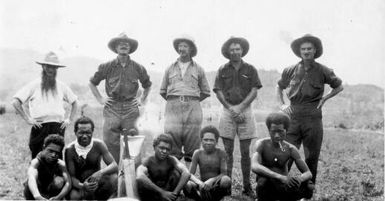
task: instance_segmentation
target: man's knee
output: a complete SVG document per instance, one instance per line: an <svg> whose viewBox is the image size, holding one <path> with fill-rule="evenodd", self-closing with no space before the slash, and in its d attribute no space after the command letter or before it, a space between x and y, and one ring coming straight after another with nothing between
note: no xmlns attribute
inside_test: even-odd
<svg viewBox="0 0 385 201"><path fill-rule="evenodd" d="M69 200L80 200L82 199L81 192L75 189L72 189L69 194Z"/></svg>
<svg viewBox="0 0 385 201"><path fill-rule="evenodd" d="M192 191L193 190L197 187L197 184L193 183L195 182L189 181L188 181L184 187L184 192L187 192L185 193L190 194Z"/></svg>
<svg viewBox="0 0 385 201"><path fill-rule="evenodd" d="M232 182L229 176L225 175L221 178L220 184L221 188L227 188L231 187Z"/></svg>

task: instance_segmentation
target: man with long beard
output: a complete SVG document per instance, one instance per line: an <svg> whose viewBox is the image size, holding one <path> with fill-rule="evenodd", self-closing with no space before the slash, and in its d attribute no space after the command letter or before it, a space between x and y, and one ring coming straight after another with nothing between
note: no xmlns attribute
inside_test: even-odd
<svg viewBox="0 0 385 201"><path fill-rule="evenodd" d="M49 52L43 61L35 61L42 66L42 77L28 84L20 90L14 95L12 103L16 110L27 123L32 126L30 135L29 146L32 156L32 160L42 150L44 139L50 134L58 134L64 137L65 129L75 116L77 108L77 97L68 86L56 79L57 69L66 66L59 62L57 55L53 52ZM71 105L71 111L66 115L64 103L66 102ZM28 106L28 110L23 107L24 103Z"/></svg>

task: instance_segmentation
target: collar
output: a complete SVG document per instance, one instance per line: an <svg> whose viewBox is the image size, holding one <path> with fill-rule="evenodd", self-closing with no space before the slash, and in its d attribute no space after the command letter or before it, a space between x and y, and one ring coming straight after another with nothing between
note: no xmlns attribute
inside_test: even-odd
<svg viewBox="0 0 385 201"><path fill-rule="evenodd" d="M118 55L113 61L114 66L121 65L119 60L118 57ZM131 61L131 59L129 55L128 56L128 57L126 65L128 65Z"/></svg>
<svg viewBox="0 0 385 201"><path fill-rule="evenodd" d="M178 67L179 57L172 65L172 66L177 67ZM189 66L191 65L196 66L197 65L195 61L192 59L191 60Z"/></svg>
<svg viewBox="0 0 385 201"><path fill-rule="evenodd" d="M230 60L229 62L225 64L225 67L229 68L233 68L235 71L235 68L232 64ZM242 60L244 59L241 59L241 64L239 69L243 68L245 65L247 63Z"/></svg>
<svg viewBox="0 0 385 201"><path fill-rule="evenodd" d="M310 66L311 68L307 70L307 71L311 71L316 68L317 68L318 65L317 64L314 59L311 63L310 61ZM302 59L297 65L300 69L301 68L306 71L305 69L304 67L304 63Z"/></svg>

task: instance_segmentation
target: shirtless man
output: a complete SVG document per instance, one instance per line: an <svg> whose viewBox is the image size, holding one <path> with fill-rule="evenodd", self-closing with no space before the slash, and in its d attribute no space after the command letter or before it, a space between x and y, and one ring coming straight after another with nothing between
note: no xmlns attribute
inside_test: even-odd
<svg viewBox="0 0 385 201"><path fill-rule="evenodd" d="M266 125L269 130L270 138L259 139L256 143L256 152L253 154L251 167L253 172L257 174L257 189L258 201L283 200L287 201L296 200L303 198L310 198L313 192L314 186L311 181L312 175L308 167L301 157L300 157L298 149L293 145L285 141L287 132L290 122L289 117L283 113L270 113L266 119ZM289 160L293 160L301 173L299 176L290 176L288 170L288 164Z"/></svg>
<svg viewBox="0 0 385 201"><path fill-rule="evenodd" d="M186 196L193 198L194 200L217 201L221 199L225 196L231 194L231 180L229 176L227 176L226 153L222 150L216 147L218 140L219 136L219 132L216 127L212 126L206 126L201 130L200 134L202 146L202 149L196 150L193 155L192 162L190 167L191 179L187 184L184 191ZM201 180L194 175L196 171L197 165L199 165L200 175Z"/></svg>
<svg viewBox="0 0 385 201"><path fill-rule="evenodd" d="M144 160L142 164L137 169L137 187L140 200L147 201L155 200L174 201L178 198L180 192L190 178L190 175L187 168L176 157L169 155L172 148L172 140L170 136L166 134L161 134L154 139L153 145L155 153Z"/></svg>
<svg viewBox="0 0 385 201"><path fill-rule="evenodd" d="M65 159L68 170L72 180L73 187L69 195L70 200L80 200L84 199L93 200L106 200L116 191L117 183L117 174L118 168L117 164L108 150L106 144L101 140L93 138L94 124L90 118L84 116L78 119L77 119L74 125L74 131L77 139L66 147L65 152ZM101 162L102 159L107 166L101 169Z"/></svg>
<svg viewBox="0 0 385 201"><path fill-rule="evenodd" d="M66 169L64 161L60 160L58 156L61 156L64 145L64 138L57 134L50 134L44 140L43 146L43 150L38 153L36 157L32 160L28 169L28 180L24 184L24 195L26 200L62 200L66 194L70 191L71 187L70 177Z"/></svg>

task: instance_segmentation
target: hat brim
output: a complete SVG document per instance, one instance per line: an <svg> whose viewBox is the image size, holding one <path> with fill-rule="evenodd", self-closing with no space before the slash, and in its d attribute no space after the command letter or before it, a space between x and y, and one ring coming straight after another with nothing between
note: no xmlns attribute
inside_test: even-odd
<svg viewBox="0 0 385 201"><path fill-rule="evenodd" d="M130 49L129 54L130 54L136 51L138 47L138 42L135 40L130 38L126 38L116 37L109 41L108 46L110 50L117 54L116 46L121 42L128 42L130 45Z"/></svg>
<svg viewBox="0 0 385 201"><path fill-rule="evenodd" d="M312 43L315 47L316 48L316 52L314 56L314 59L318 58L322 55L323 51L322 43L320 39L314 36L308 35L306 35L302 37L295 40L291 43L291 48L295 55L301 58L300 47L304 42L308 42Z"/></svg>
<svg viewBox="0 0 385 201"><path fill-rule="evenodd" d="M60 68L65 67L66 67L66 65L58 63L49 62L43 61L35 61L37 64L42 65L47 65L56 66Z"/></svg>
<svg viewBox="0 0 385 201"><path fill-rule="evenodd" d="M182 42L186 42L190 45L191 49L191 53L190 56L193 57L197 55L197 48L195 44L192 40L185 38L176 38L173 42L173 44L175 51L179 53L178 48L179 43Z"/></svg>
<svg viewBox="0 0 385 201"><path fill-rule="evenodd" d="M242 57L243 57L248 53L249 49L249 45L248 41L244 38L240 37L233 37L229 39L223 44L223 45L221 50L224 57L228 59L230 59L229 48L229 46L233 43L235 43L240 44L240 45L242 49Z"/></svg>

